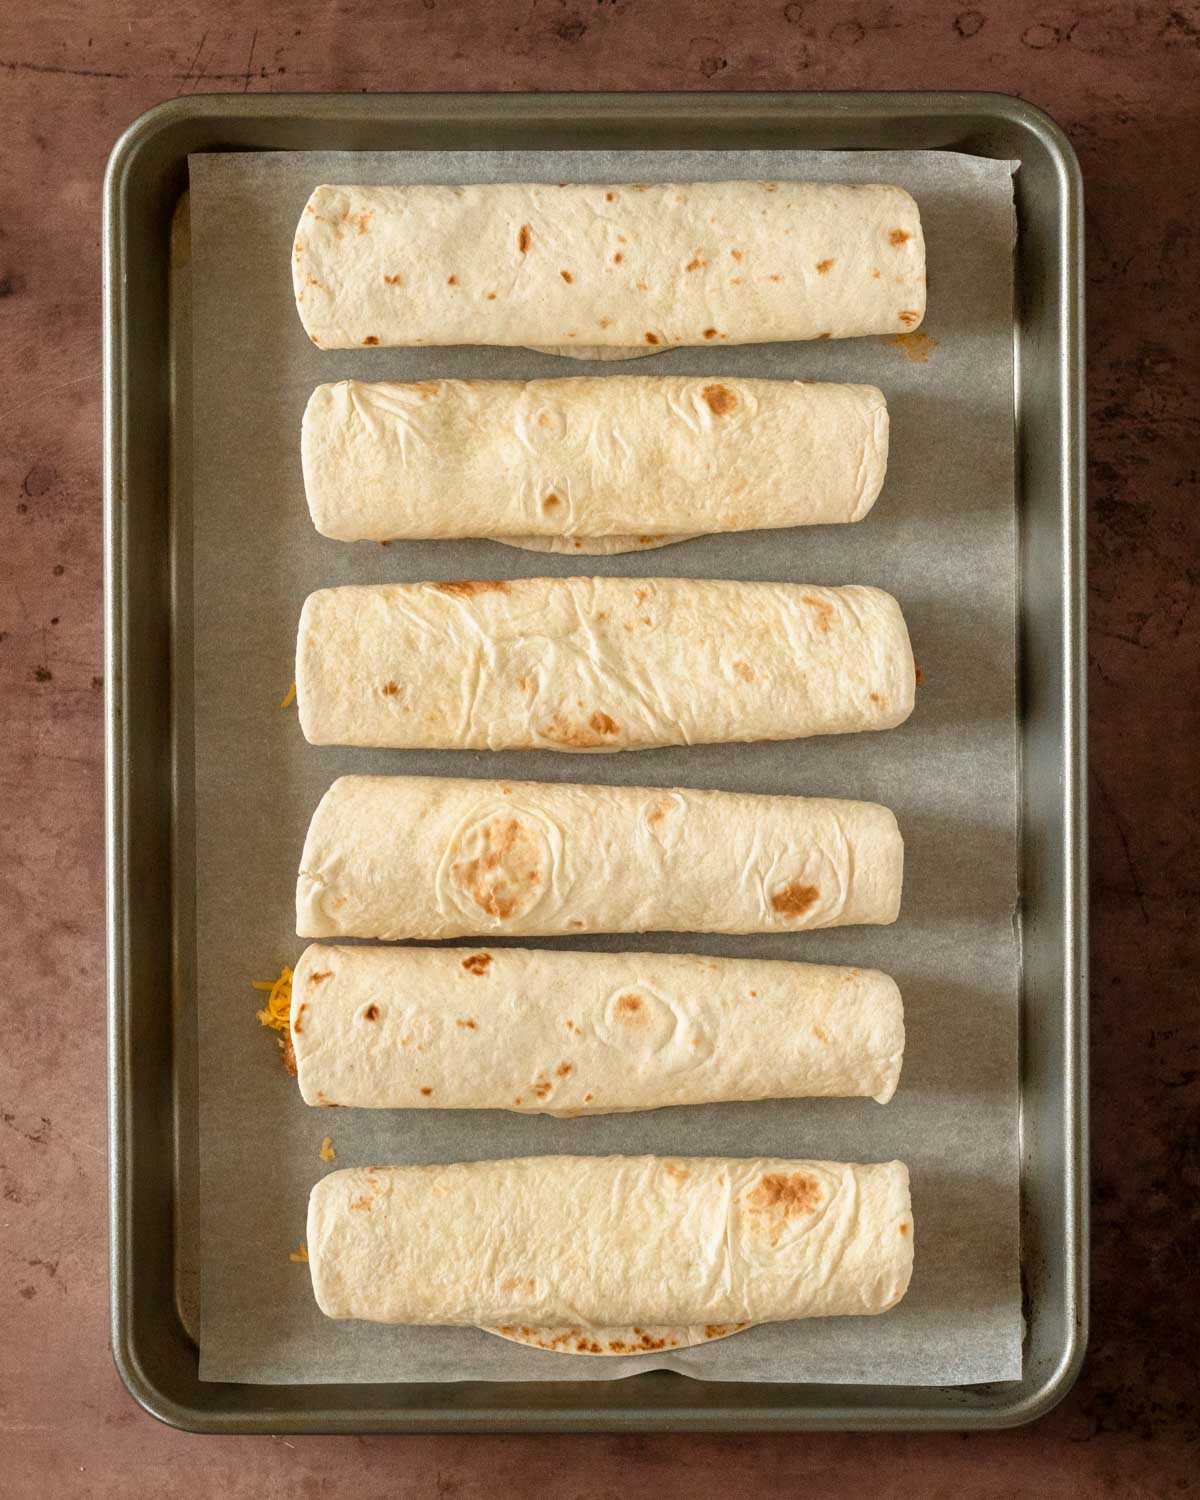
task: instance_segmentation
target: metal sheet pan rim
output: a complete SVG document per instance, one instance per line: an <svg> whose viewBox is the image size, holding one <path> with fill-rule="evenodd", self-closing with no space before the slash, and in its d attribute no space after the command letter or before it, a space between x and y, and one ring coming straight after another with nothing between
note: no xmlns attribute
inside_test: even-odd
<svg viewBox="0 0 1200 1500"><path fill-rule="evenodd" d="M1077 160L1063 132L1042 110L1010 96L987 93L845 93L804 94L213 95L168 101L135 120L115 146L106 175L103 212L106 849L111 1333L116 1368L144 1409L170 1425L201 1432L570 1432L686 1430L917 1430L1009 1427L1033 1420L1062 1399L1079 1371L1086 1343L1087 1210L1086 1195L1086 809L1084 553L1082 191ZM1061 952L1061 1092L1051 1124L1060 1130L1063 1332L1053 1361L1022 1381L971 1389L843 1387L782 1386L771 1392L694 1382L661 1372L595 1389L458 1385L435 1387L209 1387L186 1377L187 1341L169 1298L166 1321L149 1336L139 1295L149 1281L169 1276L170 1245L153 1241L154 1257L138 1253L145 1206L169 1197L174 1183L140 1179L133 1111L143 1103L133 1065L132 1046L154 1022L133 990L130 957L141 955L131 923L131 787L137 730L129 679L131 590L149 582L131 574L129 524L138 486L131 479L131 385L138 367L130 348L130 255L147 251L130 240L133 194L181 177L189 149L287 149L288 132L486 127L499 123L594 130L701 128L710 136L748 130L795 130L807 145L886 148L889 128L921 132L904 145L981 151L980 131L1014 132L1034 143L1057 178L1055 382L1061 430L1056 448L1061 597L1058 771L1061 778L1061 907L1056 935ZM151 1148L171 1161L169 1115ZM150 275L165 268L165 239L149 247Z"/></svg>

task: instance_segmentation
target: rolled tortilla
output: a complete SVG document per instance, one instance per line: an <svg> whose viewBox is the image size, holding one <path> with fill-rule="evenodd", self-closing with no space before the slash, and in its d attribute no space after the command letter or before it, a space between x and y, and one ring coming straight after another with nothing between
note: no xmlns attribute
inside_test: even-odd
<svg viewBox="0 0 1200 1500"><path fill-rule="evenodd" d="M409 748L520 749L611 751L704 743L783 739L893 728L907 719L915 703L915 666L906 626L897 601L880 589L726 581L611 577L349 586L316 592L304 604L298 632L296 676L300 723L310 743Z"/></svg>
<svg viewBox="0 0 1200 1500"><path fill-rule="evenodd" d="M925 251L917 205L901 187L747 181L628 185L320 186L313 191L297 226L292 260L294 288L300 317L312 341L322 348L471 344L648 349L904 333L920 324L925 309Z"/></svg>
<svg viewBox="0 0 1200 1500"><path fill-rule="evenodd" d="M896 983L879 971L779 962L646 953L607 953L517 949L344 947L313 944L294 969L290 1026L301 1094L308 1105L371 1108L504 1109L533 1114L582 1115L738 1100L805 1097L871 1097L886 1104L899 1079L904 1043L903 1009Z"/></svg>
<svg viewBox="0 0 1200 1500"><path fill-rule="evenodd" d="M616 376L538 381L428 381L404 385L344 381L315 388L302 422L302 457L306 494L314 526L323 535L344 541L478 536L599 538L709 532L859 521L870 509L884 480L889 420L883 395L874 387L735 378Z"/></svg>
<svg viewBox="0 0 1200 1500"><path fill-rule="evenodd" d="M780 932L841 925L892 923L898 914L903 870L903 843L892 812L872 803L708 791L412 777L351 776L338 779L322 798L307 833L297 885L297 932L301 937L452 938L486 934L535 935L649 931Z"/></svg>
<svg viewBox="0 0 1200 1500"><path fill-rule="evenodd" d="M306 1239L314 1294L325 1315L389 1323L602 1328L614 1325L723 1325L885 1312L905 1295L913 1264L913 1226L907 1168L899 1161L876 1165L768 1159L545 1156L444 1166L382 1167L336 1171L317 1183L310 1196Z"/></svg>

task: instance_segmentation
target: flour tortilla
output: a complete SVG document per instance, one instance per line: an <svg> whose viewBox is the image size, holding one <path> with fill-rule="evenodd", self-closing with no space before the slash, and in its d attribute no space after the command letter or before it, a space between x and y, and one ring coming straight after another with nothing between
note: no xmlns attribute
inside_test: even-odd
<svg viewBox="0 0 1200 1500"><path fill-rule="evenodd" d="M700 533L682 533L672 535L581 537L566 536L558 537L521 536L511 537L489 537L493 541L532 552L575 556L614 555L630 552L653 550L692 539Z"/></svg>
<svg viewBox="0 0 1200 1500"><path fill-rule="evenodd" d="M322 348L472 344L660 349L909 332L921 322L925 307L925 251L917 205L901 187L726 180L712 183L609 186L532 184L315 188L300 218L291 257L298 314L311 340Z"/></svg>
<svg viewBox="0 0 1200 1500"><path fill-rule="evenodd" d="M505 1331L712 1326L885 1312L905 1295L913 1266L913 1226L907 1169L901 1162L872 1165L769 1159L546 1156L445 1166L377 1167L332 1172L317 1184L310 1198L306 1241L315 1299L326 1316L390 1323L480 1325ZM637 1344L610 1353L654 1352Z"/></svg>
<svg viewBox="0 0 1200 1500"><path fill-rule="evenodd" d="M656 931L781 932L842 925L892 923L898 914L903 872L903 843L892 812L872 803L708 791L397 776L352 776L335 781L318 805L306 837L297 885L297 933L307 938L370 937L386 940Z"/></svg>
<svg viewBox="0 0 1200 1500"><path fill-rule="evenodd" d="M635 750L671 745L784 739L895 728L911 714L915 694L915 667L903 615L892 596L871 587L828 588L787 584L613 577L355 586L318 591L303 606L298 634L296 676L300 723L310 743L406 748L549 749L570 752Z"/></svg>
<svg viewBox="0 0 1200 1500"><path fill-rule="evenodd" d="M629 348L596 346L530 345L535 352L575 359L581 361L617 361L649 357L668 352L675 346Z"/></svg>
<svg viewBox="0 0 1200 1500"><path fill-rule="evenodd" d="M623 376L527 381L430 380L404 384L343 381L315 388L302 421L302 462L309 513L320 534L343 541L491 535L591 538L710 532L860 521L870 510L883 483L887 460L888 412L881 391L871 387L738 377Z"/></svg>
<svg viewBox="0 0 1200 1500"><path fill-rule="evenodd" d="M556 1353L615 1357L654 1353L689 1347L730 1337L752 1325L746 1323L651 1326L629 1325L588 1328L578 1324L544 1328L512 1325L484 1327L483 1331L516 1343Z"/></svg>
<svg viewBox="0 0 1200 1500"><path fill-rule="evenodd" d="M308 1105L377 1108L495 1109L573 1116L741 1100L810 1097L872 1097L885 1104L897 1088L904 1047L903 1006L895 982L879 971L748 959L719 959L678 954L577 952L512 948L392 948L312 944L296 965L292 987L291 1033L301 1095Z"/></svg>

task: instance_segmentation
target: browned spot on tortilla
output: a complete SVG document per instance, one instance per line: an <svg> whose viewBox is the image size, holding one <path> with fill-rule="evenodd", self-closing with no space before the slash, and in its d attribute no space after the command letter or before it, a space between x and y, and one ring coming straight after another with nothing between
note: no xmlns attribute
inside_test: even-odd
<svg viewBox="0 0 1200 1500"><path fill-rule="evenodd" d="M598 326L602 329L607 329L611 324L611 320L607 318L602 318L598 320Z"/></svg>
<svg viewBox="0 0 1200 1500"><path fill-rule="evenodd" d="M373 1022L379 1018L380 1014L379 1007L373 1003L367 1006L363 1012L363 1016L365 1020Z"/></svg>
<svg viewBox="0 0 1200 1500"><path fill-rule="evenodd" d="M871 701L878 704L882 702L880 695L872 691L869 695L870 702Z"/></svg>
<svg viewBox="0 0 1200 1500"><path fill-rule="evenodd" d="M829 1040L828 1032L821 1026L815 1024L812 1028L812 1034L822 1043L828 1044Z"/></svg>
<svg viewBox="0 0 1200 1500"><path fill-rule="evenodd" d="M913 310L903 310L898 313L899 320L910 327L920 321L920 312Z"/></svg>
<svg viewBox="0 0 1200 1500"><path fill-rule="evenodd" d="M743 660L740 660L734 663L734 669L737 675L743 680L747 682L751 682L755 680L755 673L748 663Z"/></svg>
<svg viewBox="0 0 1200 1500"><path fill-rule="evenodd" d="M292 1030L294 1034L301 1034L303 1030L303 1017L308 1008L307 1003L302 1003L298 1009L295 1021L292 1024Z"/></svg>
<svg viewBox="0 0 1200 1500"><path fill-rule="evenodd" d="M508 593L511 585L505 580L457 580L435 583L431 586L440 592L460 597L468 597L493 592Z"/></svg>
<svg viewBox="0 0 1200 1500"><path fill-rule="evenodd" d="M540 1077L534 1084L533 1091L539 1100L543 1100L553 1091L553 1085L550 1081Z"/></svg>
<svg viewBox="0 0 1200 1500"><path fill-rule="evenodd" d="M785 917L799 917L819 898L820 891L817 887L794 881L784 886L771 897L771 907Z"/></svg>
<svg viewBox="0 0 1200 1500"><path fill-rule="evenodd" d="M317 971L310 974L309 983L314 985L322 983L330 977L332 977L333 971Z"/></svg>
<svg viewBox="0 0 1200 1500"><path fill-rule="evenodd" d="M872 269L872 275L873 279L881 279L881 272L877 269Z"/></svg>
<svg viewBox="0 0 1200 1500"><path fill-rule="evenodd" d="M658 336L651 332L646 332L644 336L647 343L652 345L656 345L660 342Z"/></svg>
<svg viewBox="0 0 1200 1500"><path fill-rule="evenodd" d="M379 345L380 341L379 337L374 335L369 335L364 338L362 342L364 346L375 346Z"/></svg>
<svg viewBox="0 0 1200 1500"><path fill-rule="evenodd" d="M554 492L546 496L543 502L543 509L547 511L554 509L561 504L560 498Z"/></svg>
<svg viewBox="0 0 1200 1500"><path fill-rule="evenodd" d="M626 994L619 997L617 1008L619 1016L630 1018L641 1012L643 1003L640 996L633 994Z"/></svg>
<svg viewBox="0 0 1200 1500"><path fill-rule="evenodd" d="M924 677L923 672L920 666L916 664L915 669L915 682L916 686L921 686L924 681Z"/></svg>
<svg viewBox="0 0 1200 1500"><path fill-rule="evenodd" d="M703 337L707 340L716 337L718 331L714 328L709 328L703 331Z"/></svg>
<svg viewBox="0 0 1200 1500"><path fill-rule="evenodd" d="M778 283L781 279L778 274L770 274L767 278L770 282Z"/></svg>
<svg viewBox="0 0 1200 1500"><path fill-rule="evenodd" d="M572 722L561 715L556 715L538 730L540 737L554 744L575 749L594 748L603 744L605 737L617 732L618 726L608 716L596 712L588 724ZM598 719L606 721L612 728L603 728L597 723Z"/></svg>
<svg viewBox="0 0 1200 1500"><path fill-rule="evenodd" d="M933 352L939 342L923 331L918 330L913 332L891 336L887 341L899 348L909 362L926 364Z"/></svg>
<svg viewBox="0 0 1200 1500"><path fill-rule="evenodd" d="M532 237L532 233L530 225L526 224L521 226L518 233L517 242L519 251L523 254L529 250Z"/></svg>
<svg viewBox="0 0 1200 1500"><path fill-rule="evenodd" d="M831 339L832 335L831 331L825 331L815 336L817 340Z"/></svg>
<svg viewBox="0 0 1200 1500"><path fill-rule="evenodd" d="M570 1062L564 1061L556 1071L556 1076L564 1079L570 1076L574 1071L574 1066Z"/></svg>
<svg viewBox="0 0 1200 1500"><path fill-rule="evenodd" d="M900 1235L907 1235L909 1231L909 1227L906 1223L902 1223L898 1226Z"/></svg>
<svg viewBox="0 0 1200 1500"><path fill-rule="evenodd" d="M609 1342L608 1347L610 1351L620 1353L626 1351L630 1346L621 1340L614 1340Z"/></svg>
<svg viewBox="0 0 1200 1500"><path fill-rule="evenodd" d="M514 1099L514 1104L518 1106L522 1105L522 1100L520 1096L516 1096Z"/></svg>
<svg viewBox="0 0 1200 1500"><path fill-rule="evenodd" d="M813 1212L822 1199L820 1182L799 1172L791 1174L765 1173L758 1185L746 1200L752 1211L780 1211L785 1219Z"/></svg>
<svg viewBox="0 0 1200 1500"><path fill-rule="evenodd" d="M456 286L459 284L457 276L452 274L447 279L447 285Z"/></svg>
<svg viewBox="0 0 1200 1500"><path fill-rule="evenodd" d="M606 201L610 202L615 201L615 194L610 191L605 194Z"/></svg>
<svg viewBox="0 0 1200 1500"><path fill-rule="evenodd" d="M292 1078L296 1078L298 1074L296 1058L290 1034L279 1034L276 1038L280 1053L282 1065Z"/></svg>
<svg viewBox="0 0 1200 1500"><path fill-rule="evenodd" d="M665 1168L668 1175L673 1179L679 1181L686 1181L690 1176L689 1170L673 1162L667 1162Z"/></svg>
<svg viewBox="0 0 1200 1500"><path fill-rule="evenodd" d="M419 1091L422 1095L428 1097L432 1095L433 1089L430 1087L422 1086Z"/></svg>
<svg viewBox="0 0 1200 1500"><path fill-rule="evenodd" d="M583 1101L585 1103L589 1103L593 1101L594 1097L593 1093L585 1094Z"/></svg>
<svg viewBox="0 0 1200 1500"><path fill-rule="evenodd" d="M818 273L823 275L827 274L836 262L836 258L827 258L816 263L816 269Z"/></svg>
<svg viewBox="0 0 1200 1500"><path fill-rule="evenodd" d="M349 1209L353 1211L371 1211L371 1198L365 1195L349 1203Z"/></svg>
<svg viewBox="0 0 1200 1500"><path fill-rule="evenodd" d="M402 286L404 283L403 276L399 274L391 275L385 274L383 278L386 284L390 286Z"/></svg>
<svg viewBox="0 0 1200 1500"><path fill-rule="evenodd" d="M565 270L560 270L560 275L564 281L569 284L572 283L573 279L572 275L569 271Z"/></svg>
<svg viewBox="0 0 1200 1500"><path fill-rule="evenodd" d="M381 691L386 696L395 696L399 691L398 684L389 679L383 686Z"/></svg>
<svg viewBox="0 0 1200 1500"><path fill-rule="evenodd" d="M475 975L481 975L485 973L492 961L492 956L488 953L484 952L470 956L462 961L462 968Z"/></svg>
<svg viewBox="0 0 1200 1500"><path fill-rule="evenodd" d="M708 263L697 256L692 259L684 268L686 272L691 272L697 269L701 268Z"/></svg>
<svg viewBox="0 0 1200 1500"><path fill-rule="evenodd" d="M910 232L898 228L891 230L888 237L890 244L894 247L899 247L913 237Z"/></svg>
<svg viewBox="0 0 1200 1500"><path fill-rule="evenodd" d="M738 404L738 397L725 386L718 384L703 387L701 394L703 399L713 414L719 416L726 415L735 409Z"/></svg>
<svg viewBox="0 0 1200 1500"><path fill-rule="evenodd" d="M741 286L743 279L739 277L729 279L729 285L734 286Z"/></svg>
<svg viewBox="0 0 1200 1500"><path fill-rule="evenodd" d="M819 600L810 596L802 596L803 602L818 611L817 628L823 633L828 633L831 621L835 613L834 607L826 601Z"/></svg>
<svg viewBox="0 0 1200 1500"><path fill-rule="evenodd" d="M736 249L731 249L730 254L733 259L738 262L742 261L744 253Z"/></svg>
<svg viewBox="0 0 1200 1500"><path fill-rule="evenodd" d="M540 882L537 845L523 829L518 819L495 817L482 830L484 853L474 858L460 860L451 867L451 879L485 912L502 920L508 920L517 909L521 896L516 887L520 884L535 885ZM524 848L517 849L524 834Z"/></svg>
<svg viewBox="0 0 1200 1500"><path fill-rule="evenodd" d="M619 725L608 715L600 711L596 711L592 714L589 722L592 728L599 734L612 736L619 732Z"/></svg>

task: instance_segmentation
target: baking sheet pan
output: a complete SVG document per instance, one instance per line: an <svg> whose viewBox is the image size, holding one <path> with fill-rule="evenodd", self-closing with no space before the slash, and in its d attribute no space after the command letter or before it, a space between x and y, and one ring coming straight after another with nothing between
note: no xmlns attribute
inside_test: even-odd
<svg viewBox="0 0 1200 1500"><path fill-rule="evenodd" d="M1071 694L1079 581L1073 527L1080 493L1068 489L1077 393L1059 359L1020 362L1022 558L1044 573L1047 558L1057 560L1041 594L1029 598L1029 567L1025 569L1019 618L1027 645L1031 635L1042 643L1035 669L1027 651L1023 676L1024 848L1037 836L1038 860L1027 862L1022 925L1025 955L1023 1256L1030 1327L1023 1381L991 1390L783 1387L767 1394L720 1381L699 1391L664 1372L582 1390L573 1382L513 1387L187 1387L186 1326L134 1335L135 1283L144 1288L151 1270L167 1273L161 1243L138 1256L131 1241L146 1227L124 1217L138 1190L151 1188L145 1176L130 1176L130 1107L145 1103L120 1077L131 1024L152 1028L155 1018L134 1005L135 981L162 956L117 939L133 936L127 923L137 902L132 881L124 899L114 901L114 1247L118 1250L115 1286L116 1345L124 1373L145 1400L162 1414L194 1427L497 1427L908 1425L1018 1420L1054 1396L1080 1347L1081 1225L1068 1222L1077 1210L1075 1170L1082 1125L1070 1075L1078 1066L1078 893L1070 866L1079 838L1072 826L1077 710ZM834 128L849 101L813 110L813 100L253 101L271 104L267 120L237 101L191 101L181 112L169 106L151 128L147 121L114 158L109 203L111 228L132 228L135 207L154 208L128 169L136 162L145 178L157 155L159 218L179 202L176 150L190 131L188 146L463 146L515 129L510 143L618 145L640 127L639 146L655 113L663 145L690 145L703 117L706 146L926 144L1019 158L1018 184L1023 199L1041 171L1044 218L1061 220L1043 245L1036 218L1021 214L1019 357L1024 356L1026 333L1049 356L1071 351L1074 311L1063 278L1064 256L1077 232L1070 157L1064 155L1051 126L1011 100L867 98L840 140ZM187 799L188 656L186 635L190 590L180 519L188 497L175 486L176 525L158 533L158 577L165 555L177 566L174 616L155 616L156 597L144 587L127 592L125 571L151 537L126 526L128 480L146 479L137 466L153 467L154 443L137 453L120 445L120 429L129 414L123 400L150 369L135 366L118 346L128 326L110 304L112 732L115 741L128 729L127 708L158 710L175 742L175 875L170 914L175 931L176 1139L161 1127L147 1146L158 1148L160 1167L193 1138L194 1076L188 1076L185 1035L191 1029L190 833ZM131 740L113 745L112 857L118 887L122 856L153 857L162 830L150 824L142 808L136 838L121 816L135 768ZM172 658L174 696L130 696L133 668L154 678ZM185 1158L180 1170L156 1178L163 1200L185 1208L192 1173ZM190 1264L186 1212L168 1277L178 1295ZM159 633L137 637L120 627L125 609L143 611ZM145 1354L169 1360L175 1385L164 1391L164 1379L149 1375ZM1026 399L1039 374L1049 381L1040 405L1031 412ZM172 422L170 410L158 435L184 441L186 423ZM1036 1008L1031 1004L1031 936L1040 964ZM1067 1075L1067 1093L1043 1090L1056 1070ZM167 368L186 380L185 362L165 351ZM186 227L177 220L177 261L187 252ZM130 240L109 240L110 258L129 252ZM369 135L364 102L381 108ZM1030 422L1059 424L1059 431L1036 434ZM281 122L292 121L290 142L278 137ZM183 333L187 321L179 314L168 327ZM186 391L176 388L176 411L186 406ZM1038 547L1029 548L1032 510ZM147 1070L140 1063L135 1081L141 1090ZM1030 687L1042 689L1031 713ZM175 1411L174 1391L189 1390ZM1059 1234L1045 1235L1057 1213ZM1030 886L1042 899L1030 908Z"/></svg>

